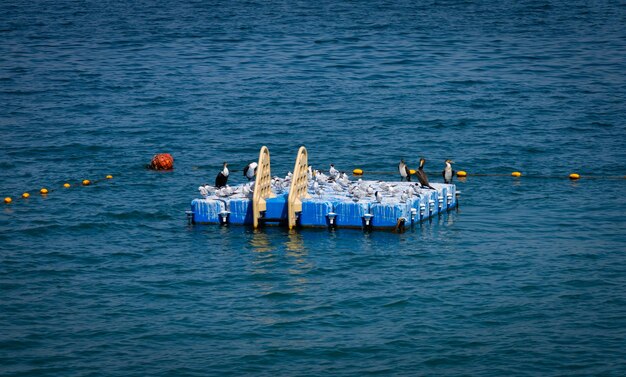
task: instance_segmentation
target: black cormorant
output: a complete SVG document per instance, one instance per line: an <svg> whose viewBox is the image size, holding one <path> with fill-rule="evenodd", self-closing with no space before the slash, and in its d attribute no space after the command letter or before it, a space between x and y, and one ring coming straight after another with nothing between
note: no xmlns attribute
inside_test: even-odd
<svg viewBox="0 0 626 377"><path fill-rule="evenodd" d="M249 181L253 179L256 174L256 171L258 166L257 162L250 162L243 170L243 174Z"/></svg>
<svg viewBox="0 0 626 377"><path fill-rule="evenodd" d="M419 167L416 173L419 182L422 187L426 187L435 190L433 189L436 189L431 186L430 185L426 174L423 170L423 166L424 166L426 159L422 158L421 157Z"/></svg>
<svg viewBox="0 0 626 377"><path fill-rule="evenodd" d="M227 167L227 162L224 162L222 171L219 172L215 180L215 184L216 188L220 188L226 186L228 180L229 172L228 168Z"/></svg>

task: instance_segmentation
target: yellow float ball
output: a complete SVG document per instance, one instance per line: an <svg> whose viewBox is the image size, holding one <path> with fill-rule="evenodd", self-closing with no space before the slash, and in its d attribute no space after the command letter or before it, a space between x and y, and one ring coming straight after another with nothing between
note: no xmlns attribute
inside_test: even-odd
<svg viewBox="0 0 626 377"><path fill-rule="evenodd" d="M522 173L517 171L513 172L510 174L514 177L521 177L522 175Z"/></svg>
<svg viewBox="0 0 626 377"><path fill-rule="evenodd" d="M580 175L577 173L573 173L569 175L569 178L573 180L576 180L580 178Z"/></svg>
<svg viewBox="0 0 626 377"><path fill-rule="evenodd" d="M409 173L412 175L416 174L416 170L412 169L411 170L410 168Z"/></svg>
<svg viewBox="0 0 626 377"><path fill-rule="evenodd" d="M68 183L66 183L62 186L66 188L68 188L72 186Z"/></svg>
<svg viewBox="0 0 626 377"><path fill-rule="evenodd" d="M90 184L91 183L90 180L85 179L85 180L82 181L82 184L85 185L85 186Z"/></svg>
<svg viewBox="0 0 626 377"><path fill-rule="evenodd" d="M40 191L41 194L44 195L48 194L48 190L46 188L42 188Z"/></svg>
<svg viewBox="0 0 626 377"><path fill-rule="evenodd" d="M361 175L363 174L363 170L361 169L354 169L353 172L354 175Z"/></svg>
<svg viewBox="0 0 626 377"><path fill-rule="evenodd" d="M458 177L465 177L467 176L467 172L463 171L458 171L457 174Z"/></svg>
<svg viewBox="0 0 626 377"><path fill-rule="evenodd" d="M9 204L12 202L12 198L8 197L5 197L4 199L4 203Z"/></svg>
<svg viewBox="0 0 626 377"><path fill-rule="evenodd" d="M111 179L114 177L112 175L108 175L107 174L106 179Z"/></svg>
<svg viewBox="0 0 626 377"><path fill-rule="evenodd" d="M22 194L22 198L29 198L30 194L27 192L26 192Z"/></svg>

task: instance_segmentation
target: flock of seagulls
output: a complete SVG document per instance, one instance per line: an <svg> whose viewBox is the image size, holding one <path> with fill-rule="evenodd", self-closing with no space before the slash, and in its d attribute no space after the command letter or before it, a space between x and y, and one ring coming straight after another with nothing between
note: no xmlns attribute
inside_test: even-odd
<svg viewBox="0 0 626 377"><path fill-rule="evenodd" d="M331 196L337 196L350 197L354 202L365 201L382 203L386 197L390 200L404 202L429 190L436 190L429 182L427 175L423 170L426 160L421 157L418 170L414 173L419 182L411 183L411 171L403 159L399 162L398 168L401 183L393 183L382 181L365 181L361 179L352 182L347 174L336 169L334 164L331 164L327 174L308 166L308 192L314 198L319 198ZM255 178L258 165L254 162L249 163L243 170L244 177L248 179L248 183L234 188L227 184L230 173L228 169L228 163L224 161L222 170L217 174L214 187L205 183L198 188L203 197L215 196L220 197L234 197L251 198L254 191ZM292 173L290 172L283 178L274 175L271 182L273 192L280 195L288 191L291 185ZM451 165L454 161L446 160L442 175L445 183L451 183L454 173Z"/></svg>

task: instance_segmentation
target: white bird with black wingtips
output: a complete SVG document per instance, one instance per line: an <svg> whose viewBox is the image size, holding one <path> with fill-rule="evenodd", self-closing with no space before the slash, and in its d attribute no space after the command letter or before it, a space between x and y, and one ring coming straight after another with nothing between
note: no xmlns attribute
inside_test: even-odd
<svg viewBox="0 0 626 377"><path fill-rule="evenodd" d="M408 196L406 192L403 192L401 195L400 200L403 204L404 203L408 200Z"/></svg>
<svg viewBox="0 0 626 377"><path fill-rule="evenodd" d="M417 184L414 184L412 185L413 193L415 196L419 196L420 192Z"/></svg>
<svg viewBox="0 0 626 377"><path fill-rule="evenodd" d="M339 173L339 172L334 166L334 164L331 164L330 167L329 171L329 175L333 178L335 178Z"/></svg>
<svg viewBox="0 0 626 377"><path fill-rule="evenodd" d="M383 199L382 194L378 191L376 191L375 194L376 201L379 203L381 203Z"/></svg>

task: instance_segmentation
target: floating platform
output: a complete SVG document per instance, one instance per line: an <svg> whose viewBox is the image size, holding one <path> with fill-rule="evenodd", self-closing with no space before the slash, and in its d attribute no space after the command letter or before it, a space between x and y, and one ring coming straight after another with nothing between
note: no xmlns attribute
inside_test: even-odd
<svg viewBox="0 0 626 377"><path fill-rule="evenodd" d="M294 172L283 179L277 177L269 178L269 152L264 146L261 153L256 182L212 191L210 187L200 189L205 197L193 200L191 204L191 221L196 224L227 224L259 226L265 224L274 224L292 227L329 227L371 229L393 229L402 231L413 225L457 207L456 185L451 184L431 183L432 189L421 188L416 182L391 182L367 180L349 180L346 175L338 177L330 177L324 174L311 174L306 162L306 150L301 147Z"/></svg>

